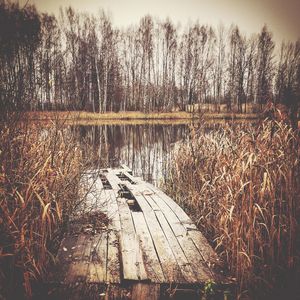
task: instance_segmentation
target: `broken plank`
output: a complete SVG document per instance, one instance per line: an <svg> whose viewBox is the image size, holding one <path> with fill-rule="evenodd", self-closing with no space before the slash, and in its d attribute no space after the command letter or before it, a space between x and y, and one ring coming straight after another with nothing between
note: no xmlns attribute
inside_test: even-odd
<svg viewBox="0 0 300 300"><path fill-rule="evenodd" d="M121 173L122 173L127 177L133 182L136 184L140 183L141 181L142 183L142 179L138 177L133 176L133 175L126 171L121 171Z"/></svg>
<svg viewBox="0 0 300 300"><path fill-rule="evenodd" d="M147 196L153 195L154 193L151 189L147 188L147 187L142 181L135 186L130 185L130 189L131 188L133 192L134 190L134 196L135 194L139 195L143 195L148 203L154 211L159 210L160 210L160 208L152 198Z"/></svg>

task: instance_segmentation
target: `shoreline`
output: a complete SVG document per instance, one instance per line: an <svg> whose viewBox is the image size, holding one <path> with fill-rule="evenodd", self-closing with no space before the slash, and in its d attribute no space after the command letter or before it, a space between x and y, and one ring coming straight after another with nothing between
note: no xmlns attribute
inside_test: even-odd
<svg viewBox="0 0 300 300"><path fill-rule="evenodd" d="M112 123L117 121L121 121L126 123L134 121L141 122L149 121L152 122L170 121L184 123L195 120L195 121L202 120L226 120L224 121L233 120L256 120L260 119L260 115L257 113L220 113L206 112L202 113L176 112L160 112L162 113L154 112L146 113L130 111L114 113L116 112L99 113L76 111L41 111L39 112L26 112L25 115L26 119L33 121L42 121L61 120L77 122L89 122L93 121L98 122L107 122Z"/></svg>

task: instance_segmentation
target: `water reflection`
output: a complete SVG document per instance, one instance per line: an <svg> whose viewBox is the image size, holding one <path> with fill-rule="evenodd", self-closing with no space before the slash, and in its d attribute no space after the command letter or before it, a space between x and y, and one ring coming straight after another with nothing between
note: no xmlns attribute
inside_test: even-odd
<svg viewBox="0 0 300 300"><path fill-rule="evenodd" d="M157 185L167 172L167 167L168 163L171 158L170 154L176 143L186 138L188 131L188 125L161 125L145 124L143 125L112 125L90 126L75 126L73 129L80 142L81 146L84 150L85 156L90 159L92 155L93 167L103 166L108 167L117 167L124 163L131 168L135 176L140 176L144 179Z"/></svg>

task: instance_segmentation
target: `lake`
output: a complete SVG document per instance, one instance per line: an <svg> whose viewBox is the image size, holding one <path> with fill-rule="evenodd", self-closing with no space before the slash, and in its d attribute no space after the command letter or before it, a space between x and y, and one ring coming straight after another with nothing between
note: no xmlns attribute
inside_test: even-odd
<svg viewBox="0 0 300 300"><path fill-rule="evenodd" d="M84 152L85 158L91 160L91 167L117 167L124 163L133 170L134 175L142 177L145 180L157 185L161 182L166 174L171 157L172 150L178 141L183 141L188 137L189 131L189 124L163 125L151 124L137 125L88 125L90 126L81 125L73 126L72 129L80 144Z"/></svg>

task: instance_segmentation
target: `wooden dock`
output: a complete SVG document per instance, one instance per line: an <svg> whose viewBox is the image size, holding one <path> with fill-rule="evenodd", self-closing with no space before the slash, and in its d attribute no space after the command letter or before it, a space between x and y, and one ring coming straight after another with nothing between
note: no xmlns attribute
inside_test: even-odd
<svg viewBox="0 0 300 300"><path fill-rule="evenodd" d="M87 217L83 223L79 221L83 212L78 209L78 220L75 218L68 234L62 242L58 254L60 282L65 285L78 286L99 286L98 299L165 299L167 289L169 294L182 291L193 293L199 300L197 289L212 281L221 285L228 283L218 268L219 261L217 256L204 237L184 211L173 200L160 190L152 185L140 179L133 176L131 170L124 166L118 169L103 169L86 173L83 180L84 185L90 187L81 206ZM184 299L194 299L192 296L187 298L185 294ZM87 299L83 295L77 299ZM162 290L165 286L164 297Z"/></svg>

